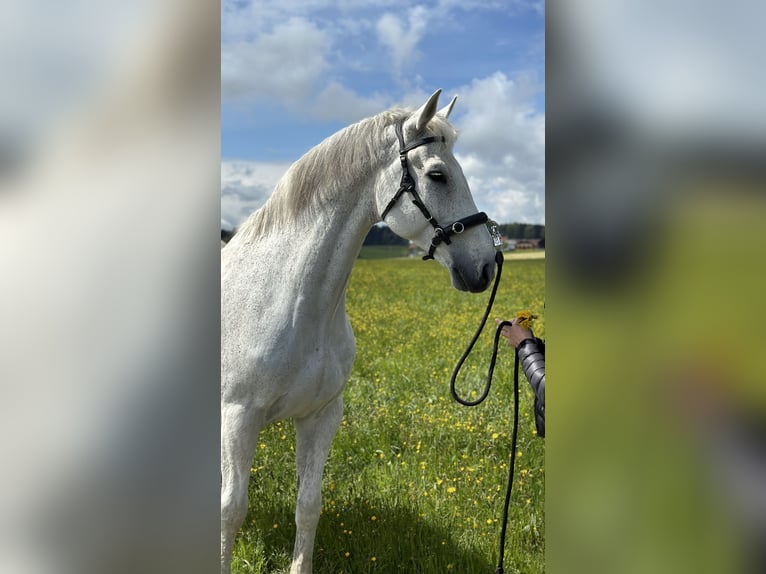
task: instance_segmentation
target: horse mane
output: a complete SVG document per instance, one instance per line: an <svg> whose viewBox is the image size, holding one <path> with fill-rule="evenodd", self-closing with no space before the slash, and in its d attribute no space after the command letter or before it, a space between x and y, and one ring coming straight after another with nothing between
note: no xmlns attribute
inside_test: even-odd
<svg viewBox="0 0 766 574"><path fill-rule="evenodd" d="M293 164L278 182L271 196L261 208L252 213L236 232L246 240L254 240L264 235L271 229L285 224L306 213L315 217L319 207L335 200L361 177L372 172L385 157L380 151L393 147L395 141L385 134L387 128L409 117L413 110L400 108L395 108L360 121L338 131L311 149ZM456 138L456 131L447 120L437 115L427 124L436 136L443 135L451 142Z"/></svg>

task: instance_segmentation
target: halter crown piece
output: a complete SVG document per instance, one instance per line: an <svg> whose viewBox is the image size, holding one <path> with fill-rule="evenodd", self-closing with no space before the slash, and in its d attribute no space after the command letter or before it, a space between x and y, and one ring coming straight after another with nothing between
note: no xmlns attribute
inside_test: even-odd
<svg viewBox="0 0 766 574"><path fill-rule="evenodd" d="M414 180L410 174L407 157L408 152L420 146L435 142L445 142L445 137L431 136L422 138L405 145L403 133L402 123L397 123L395 128L400 148L399 154L403 172L399 189L387 205L382 214L381 219L385 220L386 216L405 191L412 195L412 202L421 212L434 229L434 235L432 239L428 254L424 256L423 260L434 259L433 254L440 243L451 244L450 237L460 233L473 226L484 224L488 221L487 213L481 212L470 215L446 225L440 225L428 210L417 192Z"/></svg>

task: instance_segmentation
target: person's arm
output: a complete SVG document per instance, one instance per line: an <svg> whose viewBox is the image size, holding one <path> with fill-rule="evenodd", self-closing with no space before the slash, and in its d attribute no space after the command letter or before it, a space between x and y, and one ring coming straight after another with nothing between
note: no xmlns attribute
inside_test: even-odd
<svg viewBox="0 0 766 574"><path fill-rule="evenodd" d="M522 327L518 324L518 320L514 319L511 324L503 327L501 334L509 343L517 349L520 364L535 395L535 403L534 408L537 431L539 436L545 437L545 350L544 343L539 339L535 338L531 330Z"/></svg>
<svg viewBox="0 0 766 574"><path fill-rule="evenodd" d="M535 401L534 406L537 431L539 436L545 437L545 366L544 345L539 339L531 338L527 338L521 342L517 349L519 358L520 364L535 394Z"/></svg>

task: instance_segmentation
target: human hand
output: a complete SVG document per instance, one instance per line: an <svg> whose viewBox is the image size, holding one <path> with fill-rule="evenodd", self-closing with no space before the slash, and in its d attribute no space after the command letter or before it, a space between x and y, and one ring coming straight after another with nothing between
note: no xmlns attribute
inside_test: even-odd
<svg viewBox="0 0 766 574"><path fill-rule="evenodd" d="M519 318L515 318L510 321L510 325L505 325L501 331L501 335L507 340L508 344L516 348L517 348L520 343L526 339L531 338L535 338L531 330L523 327L519 324L520 320ZM503 322L499 319L495 319L497 325Z"/></svg>

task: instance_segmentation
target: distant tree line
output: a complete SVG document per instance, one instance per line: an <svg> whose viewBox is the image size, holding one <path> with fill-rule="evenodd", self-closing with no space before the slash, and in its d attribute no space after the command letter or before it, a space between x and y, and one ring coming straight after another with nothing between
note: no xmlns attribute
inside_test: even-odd
<svg viewBox="0 0 766 574"><path fill-rule="evenodd" d="M545 226L537 224L515 223L508 224L500 224L499 228L502 235L506 236L510 239L545 239ZM408 241L399 237L395 234L386 226L376 226L371 228L364 242L365 245L407 245Z"/></svg>
<svg viewBox="0 0 766 574"><path fill-rule="evenodd" d="M508 224L500 224L499 227L502 235L506 236L510 239L545 239L545 225L518 223L510 223ZM388 226L381 226L375 225L370 230L364 241L364 245L407 245L408 241L398 236L392 232ZM221 239L226 242L230 239L234 232L221 229Z"/></svg>
<svg viewBox="0 0 766 574"><path fill-rule="evenodd" d="M364 241L364 245L408 245L409 241L394 234L388 226L382 226L374 225L370 230Z"/></svg>
<svg viewBox="0 0 766 574"><path fill-rule="evenodd" d="M503 236L506 236L510 239L545 239L545 226L537 224L515 223L510 223L508 224L500 224L499 228Z"/></svg>

